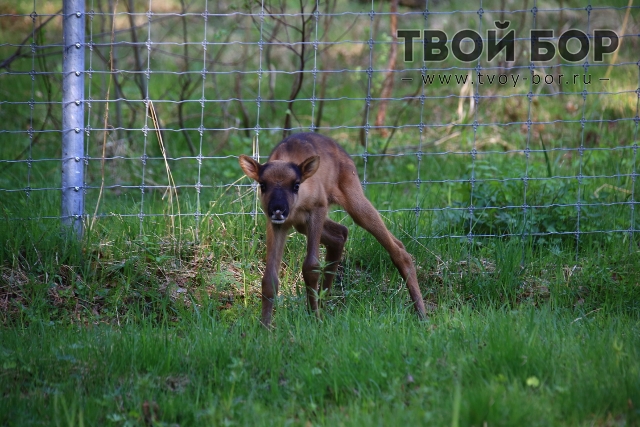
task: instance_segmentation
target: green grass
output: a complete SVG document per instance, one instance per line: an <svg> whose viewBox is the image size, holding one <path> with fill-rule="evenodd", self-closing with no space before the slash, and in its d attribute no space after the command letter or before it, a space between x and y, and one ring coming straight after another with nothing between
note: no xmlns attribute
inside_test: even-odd
<svg viewBox="0 0 640 427"><path fill-rule="evenodd" d="M0 227L1 302L0 355L0 425L325 425L397 425L402 423L440 425L637 425L640 421L640 288L638 284L639 256L618 238L585 240L577 258L573 242L551 246L520 239L479 239L473 244L451 239L417 240L403 234L413 223L391 222L391 230L405 241L416 261L421 289L431 310L429 322L418 322L408 306L406 291L388 256L371 236L346 221L352 231L335 288L319 322L307 312L300 272L305 241L298 234L291 237L285 253L282 288L275 314L275 330L268 332L259 325L259 283L264 260L263 217L255 226L250 216L209 216L200 221L200 241L194 241L194 220L183 219L182 228L172 228L168 218L146 219L141 235L138 217L103 218L81 243L67 238L55 221L4 221Z"/></svg>
<svg viewBox="0 0 640 427"><path fill-rule="evenodd" d="M241 310L238 322L224 322L215 311L203 310L174 326L142 323L61 328L43 323L0 331L2 355L0 421L3 425L246 425L477 425L511 426L516 425L636 425L640 420L638 405L640 397L640 323L635 319L602 311L580 316L570 310L537 309L525 306L515 310L497 309L441 308L431 314L429 322L420 324L395 300L383 308L369 301L358 301L318 322L298 305L280 307L276 314L277 329L267 333L257 322L254 310Z"/></svg>

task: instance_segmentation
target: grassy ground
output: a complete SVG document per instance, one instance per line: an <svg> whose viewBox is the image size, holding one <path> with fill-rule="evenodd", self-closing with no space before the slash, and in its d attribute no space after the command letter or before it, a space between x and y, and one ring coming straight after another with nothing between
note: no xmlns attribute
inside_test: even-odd
<svg viewBox="0 0 640 427"><path fill-rule="evenodd" d="M0 331L2 355L0 421L3 425L346 425L443 425L548 426L637 425L640 420L640 352L638 320L601 310L584 316L569 310L523 308L454 309L443 307L432 313L429 323L419 323L407 314L396 297L377 304L360 300L318 322L297 306L283 306L277 313L277 329L268 333L255 321L255 310L240 309L241 320L226 323L214 312L201 312L173 326L148 323L61 328L43 323Z"/></svg>
<svg viewBox="0 0 640 427"><path fill-rule="evenodd" d="M5 222L2 226L2 325L0 332L0 425L398 425L402 423L441 425L604 425L637 425L640 421L640 289L638 285L639 257L622 240L585 240L577 258L571 241L551 247L515 238L504 240L489 239L478 246L447 238L422 242L404 237L417 262L421 287L431 311L429 322L419 323L408 308L406 291L386 254L367 233L353 227L340 275L321 322L307 314L299 272L304 241L294 234L285 252L283 287L275 315L276 328L270 333L259 326L258 284L264 257L261 217L255 230L250 216L214 217L202 222L200 244L187 241L190 226L185 219L182 242L164 219L141 236L137 216L97 228L81 243L72 242L47 222ZM403 224L391 223L392 231L402 237ZM210 230L205 225L210 221L221 221Z"/></svg>

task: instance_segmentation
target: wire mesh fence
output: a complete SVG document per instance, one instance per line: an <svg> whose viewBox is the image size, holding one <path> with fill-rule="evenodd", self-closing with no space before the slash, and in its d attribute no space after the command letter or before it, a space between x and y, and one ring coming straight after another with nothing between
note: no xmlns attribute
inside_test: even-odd
<svg viewBox="0 0 640 427"><path fill-rule="evenodd" d="M459 1L261 1L237 3L221 1L87 0L73 11L60 2L35 1L0 6L0 118L0 197L6 220L64 220L73 215L87 226L114 218L136 220L139 232L161 220L190 220L197 238L201 223L212 216L257 215L256 187L243 178L237 163L238 154L253 154L263 159L283 136L296 132L320 132L336 139L355 159L366 194L390 222L402 222L415 239L454 238L470 241L511 236L547 243L574 239L577 246L585 235L631 243L637 240L637 155L640 121L640 7L629 0L603 4L588 0L528 1L482 1L475 4ZM85 26L83 41L63 38L63 21L70 16ZM82 165L82 183L69 185L59 173L67 160ZM59 209L65 191L82 195L84 204L75 215ZM82 51L84 68L73 71L62 67L68 49ZM70 73L77 74L78 89L79 99L63 98L63 81ZM67 155L61 142L67 133L83 137L81 152ZM65 127L70 103L81 107L81 126Z"/></svg>

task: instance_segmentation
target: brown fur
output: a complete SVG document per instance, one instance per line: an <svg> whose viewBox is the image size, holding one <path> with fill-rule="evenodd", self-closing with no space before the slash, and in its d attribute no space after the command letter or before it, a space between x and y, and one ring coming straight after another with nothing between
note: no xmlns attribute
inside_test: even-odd
<svg viewBox="0 0 640 427"><path fill-rule="evenodd" d="M271 322L274 298L277 294L279 283L278 275L288 230L293 227L299 232L307 236L307 250L302 269L310 309L318 315L318 284L320 277L319 248L321 242L326 248L326 265L322 277L323 290L330 291L348 234L348 228L327 218L329 206L334 203L342 206L358 225L370 232L389 253L393 262L405 281L416 312L421 319L425 317L424 303L418 286L415 267L403 244L388 231L379 214L364 195L355 165L349 155L332 139L315 133L303 133L289 136L276 146L265 164L260 164L250 157L241 155L238 161L245 174L261 184L261 205L267 217L267 256L266 267L262 282L262 323L268 327Z"/></svg>

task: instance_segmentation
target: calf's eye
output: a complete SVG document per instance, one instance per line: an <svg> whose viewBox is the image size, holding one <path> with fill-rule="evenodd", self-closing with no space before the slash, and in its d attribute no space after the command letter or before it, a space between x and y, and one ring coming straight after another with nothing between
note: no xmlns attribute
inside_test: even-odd
<svg viewBox="0 0 640 427"><path fill-rule="evenodd" d="M295 183L293 187L293 191L297 193L299 190L300 185L299 183Z"/></svg>

